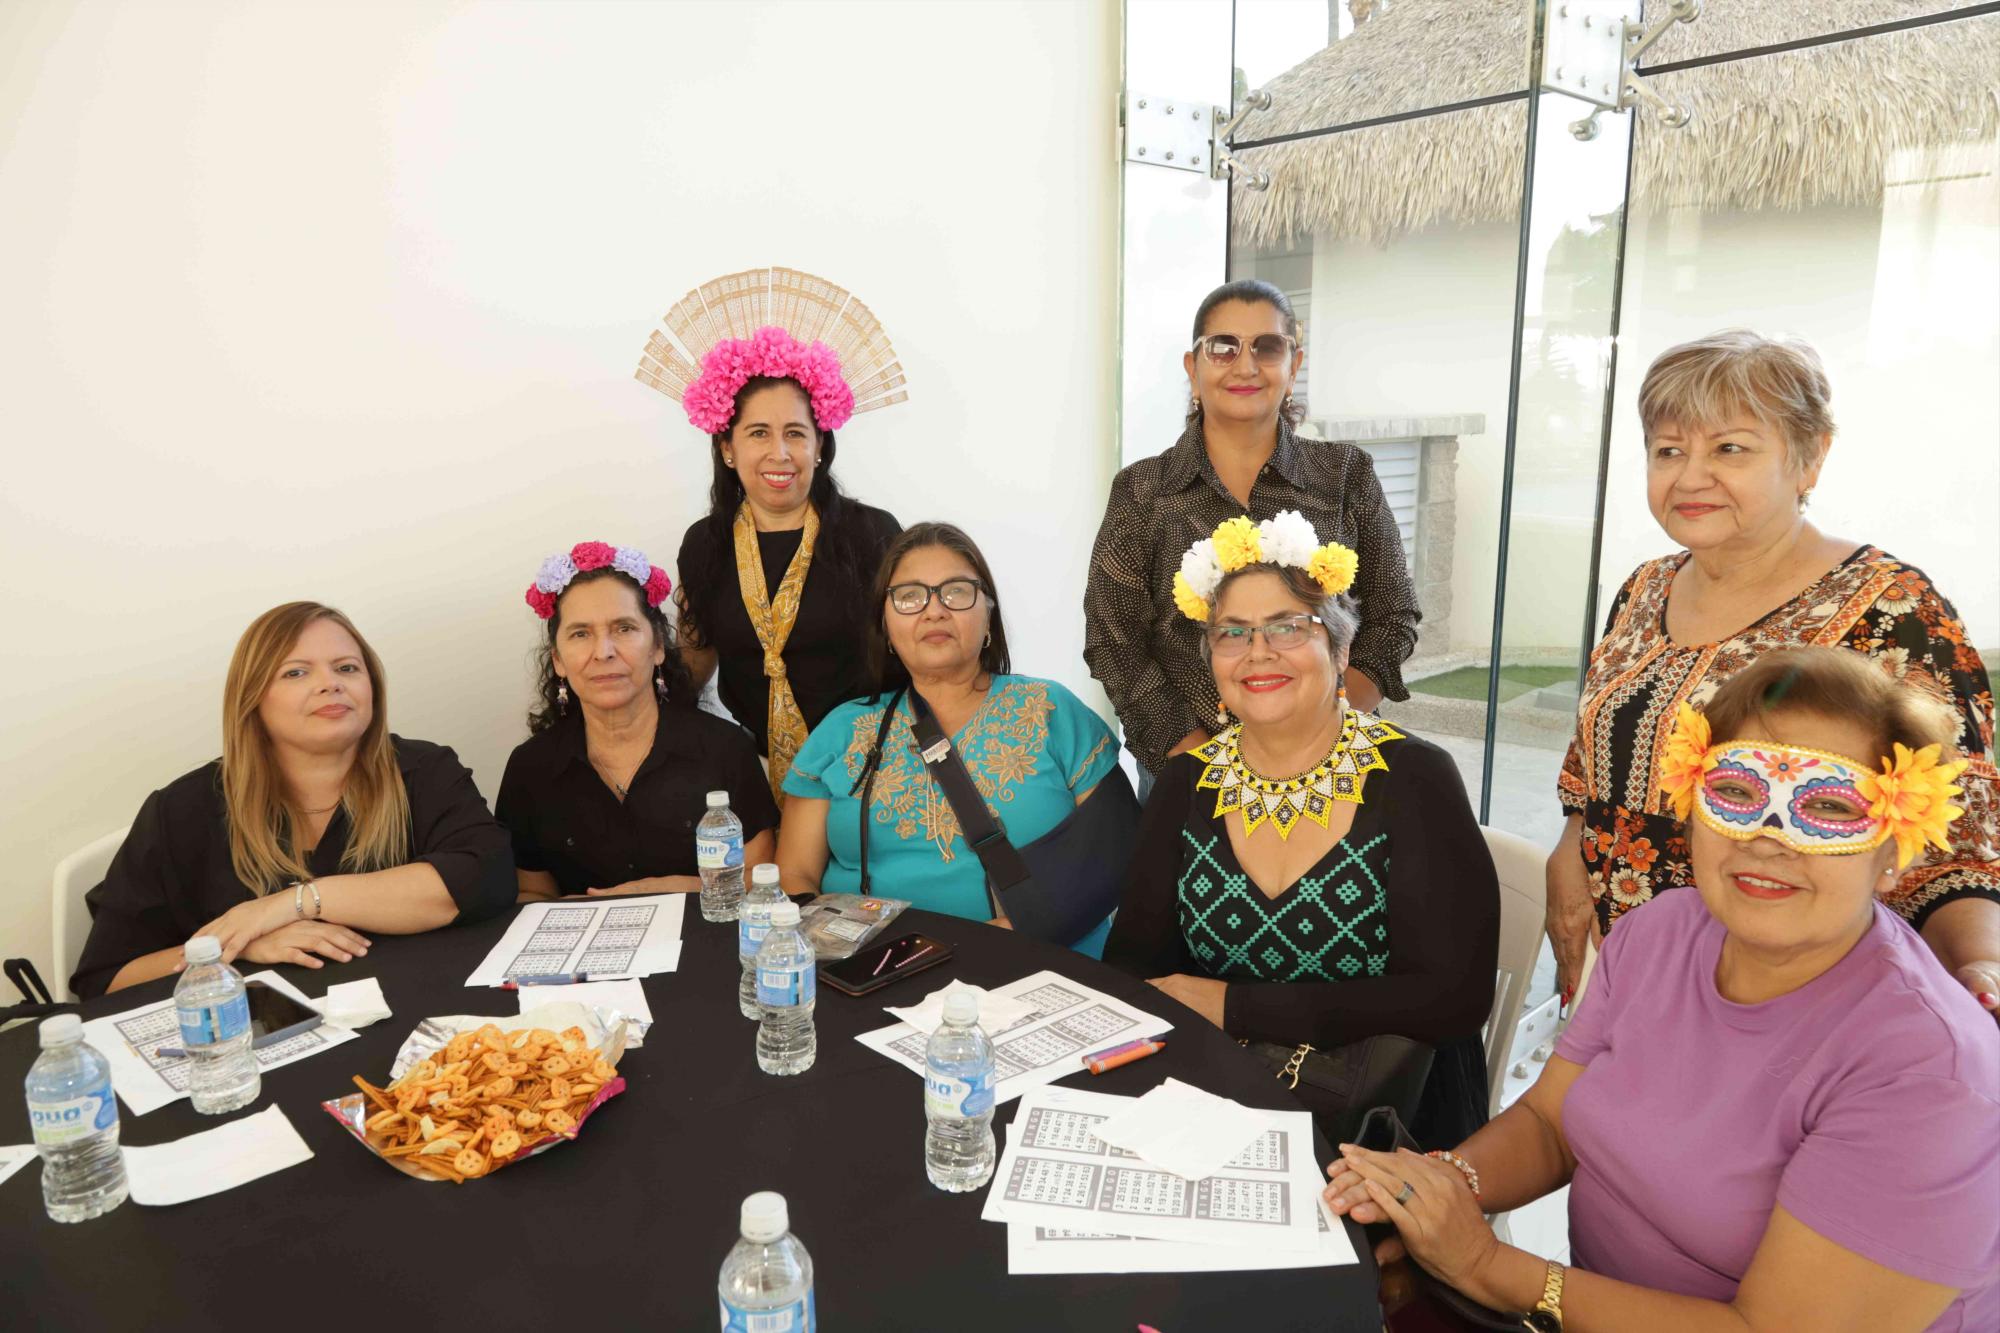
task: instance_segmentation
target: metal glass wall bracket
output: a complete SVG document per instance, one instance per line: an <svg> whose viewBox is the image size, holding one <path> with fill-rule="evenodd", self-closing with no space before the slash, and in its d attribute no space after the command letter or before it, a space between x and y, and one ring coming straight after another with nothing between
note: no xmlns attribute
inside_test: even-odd
<svg viewBox="0 0 2000 1333"><path fill-rule="evenodd" d="M1271 180L1270 173L1247 166L1230 151L1230 136L1245 117L1253 112L1269 110L1274 101L1267 91L1257 90L1244 94L1242 108L1225 120L1223 107L1214 108L1214 119L1218 122L1212 142L1210 175L1213 179L1222 180L1229 172L1239 173L1241 183L1247 188L1258 191L1268 190Z"/></svg>
<svg viewBox="0 0 2000 1333"><path fill-rule="evenodd" d="M1665 14L1650 23L1639 22L1637 0L1549 0L1548 37L1541 88L1590 102L1596 109L1569 127L1577 139L1594 140L1599 130L1599 117L1606 111L1618 112L1644 104L1665 128L1682 128L1692 119L1692 111L1685 104L1665 99L1648 86L1635 68L1641 55L1658 41L1674 23L1692 23L1701 14L1701 0L1668 0Z"/></svg>
<svg viewBox="0 0 2000 1333"><path fill-rule="evenodd" d="M1210 130L1221 110L1206 102L1127 92L1124 123L1124 161L1193 172L1208 172L1213 160L1214 143Z"/></svg>

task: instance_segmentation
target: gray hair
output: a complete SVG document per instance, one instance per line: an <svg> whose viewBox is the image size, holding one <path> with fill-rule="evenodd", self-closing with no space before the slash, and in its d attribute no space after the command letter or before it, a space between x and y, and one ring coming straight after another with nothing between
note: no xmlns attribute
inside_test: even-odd
<svg viewBox="0 0 2000 1333"><path fill-rule="evenodd" d="M1798 339L1766 337L1746 328L1726 329L1668 349L1652 363L1640 387L1638 403L1643 432L1648 441L1665 424L1714 431L1736 413L1746 413L1778 431L1784 438L1790 470L1800 475L1819 462L1835 427L1830 407L1831 388L1820 356L1810 345Z"/></svg>
<svg viewBox="0 0 2000 1333"><path fill-rule="evenodd" d="M1327 595L1314 578L1303 569L1267 563L1255 563L1228 573L1222 578L1210 600L1209 626L1215 625L1224 593L1231 583L1248 574L1267 573L1277 576L1293 596L1306 605L1319 620L1327 635L1330 648L1336 655L1350 648L1360 628L1359 603L1349 594ZM1209 651L1207 637L1203 636L1203 650L1205 657Z"/></svg>

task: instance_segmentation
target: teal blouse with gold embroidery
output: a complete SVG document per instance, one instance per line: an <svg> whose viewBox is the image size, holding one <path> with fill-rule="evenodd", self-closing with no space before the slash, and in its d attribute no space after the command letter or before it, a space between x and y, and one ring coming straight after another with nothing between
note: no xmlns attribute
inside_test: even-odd
<svg viewBox="0 0 2000 1333"><path fill-rule="evenodd" d="M976 786L1017 848L1051 832L1117 763L1118 743L1099 716L1057 681L1005 674L994 678L983 705L952 739ZM963 837L949 802L928 776L914 743L908 700L903 700L891 725L872 792L869 855L871 892L909 900L916 907L977 920L992 917L982 866ZM857 892L860 881L860 799L853 790L879 727L885 700L870 698L837 705L813 731L795 759L783 789L791 796L826 800L829 859L821 881L821 892ZM1101 928L1075 947L1094 954L1102 947Z"/></svg>

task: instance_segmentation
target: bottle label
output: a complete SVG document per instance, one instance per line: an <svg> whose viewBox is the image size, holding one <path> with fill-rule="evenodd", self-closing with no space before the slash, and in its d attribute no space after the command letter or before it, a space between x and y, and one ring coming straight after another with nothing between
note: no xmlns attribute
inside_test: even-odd
<svg viewBox="0 0 2000 1333"><path fill-rule="evenodd" d="M991 1069L971 1079L960 1078L929 1067L926 1072L925 1083L926 1108L929 1113L938 1118L972 1118L990 1112L994 1106L994 1075Z"/></svg>
<svg viewBox="0 0 2000 1333"><path fill-rule="evenodd" d="M773 904L745 902L742 906L739 917L739 958L753 958L770 928L770 914Z"/></svg>
<svg viewBox="0 0 2000 1333"><path fill-rule="evenodd" d="M757 972L757 996L759 1004L775 1007L795 1007L813 1003L816 997L816 965L809 963L799 970L759 968Z"/></svg>
<svg viewBox="0 0 2000 1333"><path fill-rule="evenodd" d="M749 1310L732 1305L727 1299L719 1298L721 1333L814 1333L817 1327L814 1297L810 1291L804 1299L775 1309Z"/></svg>
<svg viewBox="0 0 2000 1333"><path fill-rule="evenodd" d="M240 992L220 1005L198 1007L181 1007L177 1009L183 1047L193 1048L230 1041L248 1031L250 1019L247 995Z"/></svg>
<svg viewBox="0 0 2000 1333"><path fill-rule="evenodd" d="M39 1146L61 1147L83 1141L98 1133L116 1126L118 1118L115 1096L107 1084L84 1096L62 1101L29 1103L34 1142Z"/></svg>
<svg viewBox="0 0 2000 1333"><path fill-rule="evenodd" d="M715 870L737 868L743 864L744 856L742 837L739 833L730 837L715 837L697 836L696 845L698 869Z"/></svg>

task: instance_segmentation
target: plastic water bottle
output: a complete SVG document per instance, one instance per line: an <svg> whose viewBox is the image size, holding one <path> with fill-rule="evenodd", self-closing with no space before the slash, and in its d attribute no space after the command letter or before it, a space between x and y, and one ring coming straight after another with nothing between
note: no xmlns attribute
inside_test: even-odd
<svg viewBox="0 0 2000 1333"><path fill-rule="evenodd" d="M957 989L947 994L942 1023L932 1032L926 1048L925 1108L928 1125L925 1143L926 1170L933 1185L948 1192L969 1192L985 1185L995 1168L995 1139L991 1126L994 1107L994 1054L992 1044L978 1024L978 996Z"/></svg>
<svg viewBox="0 0 2000 1333"><path fill-rule="evenodd" d="M34 1141L43 1164L42 1183L46 1211L54 1222L79 1222L112 1211L128 1197L127 1175L119 1145L118 1110L107 1060L83 1040L82 1020L70 1013L44 1019L39 1028L41 1052L24 1082Z"/></svg>
<svg viewBox="0 0 2000 1333"><path fill-rule="evenodd" d="M749 890L742 900L738 920L738 945L741 974L739 986L739 1008L744 1017L755 1019L761 1018L762 1012L757 999L756 976L756 956L770 925L770 907L787 900L779 885L779 874L776 864L762 863L751 869Z"/></svg>
<svg viewBox="0 0 2000 1333"><path fill-rule="evenodd" d="M174 997L183 1048L189 1068L189 1100L199 1114L225 1114L255 1101L261 1090L261 1073L253 1051L248 1001L244 982L234 969L221 961L221 942L212 936L196 936L185 945L186 968L175 988Z"/></svg>
<svg viewBox="0 0 2000 1333"><path fill-rule="evenodd" d="M816 1054L814 1015L816 991L816 953L797 928L801 916L797 905L786 900L770 906L770 927L757 954L757 993L761 1016L756 1042L758 1066L766 1073L788 1075L803 1073L813 1065Z"/></svg>
<svg viewBox="0 0 2000 1333"><path fill-rule="evenodd" d="M814 1333L817 1327L814 1299L812 1261L802 1243L788 1232L788 1209L783 1195L762 1191L745 1198L740 1213L741 1239L732 1247L721 1268L718 1285L721 1333Z"/></svg>
<svg viewBox="0 0 2000 1333"><path fill-rule="evenodd" d="M707 809L696 829L697 862L702 882L700 909L704 919L713 922L736 921L743 892L743 832L741 823L729 807L727 791L709 791L706 798Z"/></svg>

